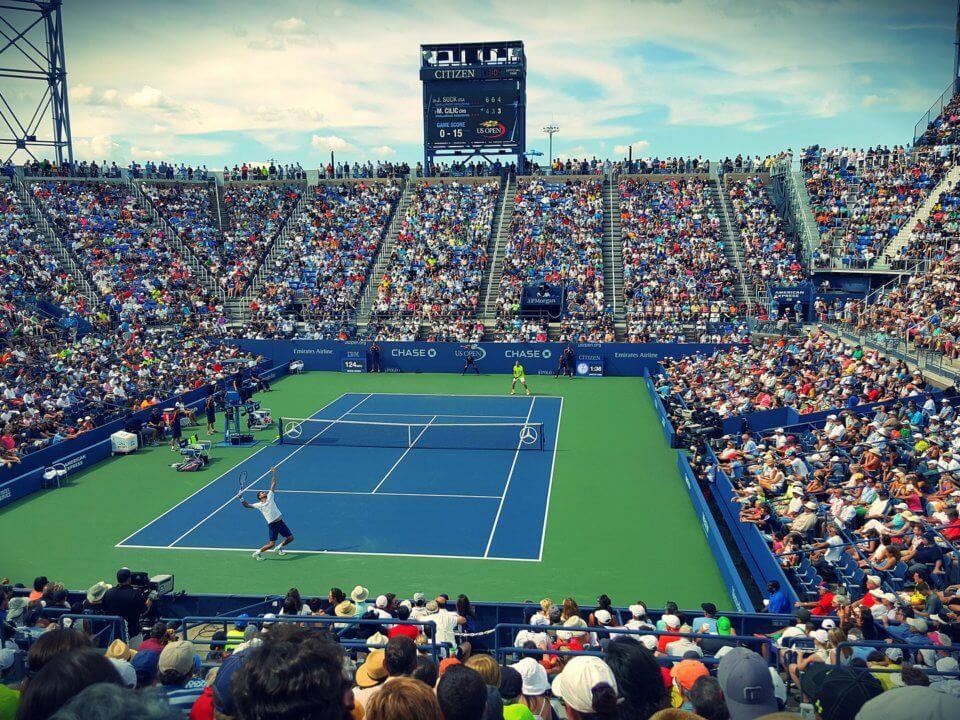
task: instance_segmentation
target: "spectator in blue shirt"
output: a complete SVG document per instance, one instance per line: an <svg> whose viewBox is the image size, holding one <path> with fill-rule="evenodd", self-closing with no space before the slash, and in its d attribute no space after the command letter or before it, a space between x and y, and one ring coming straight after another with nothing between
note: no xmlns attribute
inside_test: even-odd
<svg viewBox="0 0 960 720"><path fill-rule="evenodd" d="M792 611L792 607L788 597L785 591L781 590L779 582L774 580L768 582L766 590L770 593L766 611L772 614L790 614Z"/></svg>

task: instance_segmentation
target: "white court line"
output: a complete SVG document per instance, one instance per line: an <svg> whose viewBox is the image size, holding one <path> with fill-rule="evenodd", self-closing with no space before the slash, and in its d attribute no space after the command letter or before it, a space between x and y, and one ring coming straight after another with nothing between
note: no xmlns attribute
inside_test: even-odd
<svg viewBox="0 0 960 720"><path fill-rule="evenodd" d="M452 414L434 414L433 417L438 418L443 418L447 417L456 418L471 418L522 419L526 416L500 415L474 415ZM432 413L381 413L359 412L355 412L350 415L367 416L404 417L430 417Z"/></svg>
<svg viewBox="0 0 960 720"><path fill-rule="evenodd" d="M171 548L178 542L196 529L236 499L235 495L229 499L172 542L166 547ZM274 467L278 467L294 456L306 447L308 447L310 442L318 437L328 430L333 425L328 425L314 435L307 443L301 446L276 463ZM360 406L372 396L368 394L359 402L343 414L342 417L349 413L353 409ZM253 486L258 481L267 475L270 471L268 470L262 474L243 489L246 490Z"/></svg>
<svg viewBox="0 0 960 720"><path fill-rule="evenodd" d="M273 447L273 443L266 443L260 448L223 473L200 488L190 495L128 536L115 545L115 547L121 547L125 542L188 501L193 497L204 490L211 485L225 477L234 470L268 447ZM344 393L316 412L321 412L326 409L335 404L349 393Z"/></svg>
<svg viewBox="0 0 960 720"><path fill-rule="evenodd" d="M501 495L500 502L484 553L485 558L489 556L489 553L500 518L506 497L508 493L512 478L523 442L522 432L518 443L508 475L505 486ZM526 424L529 424L530 417L537 397L532 398L526 417Z"/></svg>
<svg viewBox="0 0 960 720"><path fill-rule="evenodd" d="M486 556L426 554L408 553L384 553L352 551L302 550L287 550L288 555L306 554L311 555L331 555L408 558L474 560L484 561L539 562L535 559ZM138 545L124 545L125 548L168 551L173 550L227 552L239 552L250 553L249 548L234 548L183 546L169 548L162 546Z"/></svg>
<svg viewBox="0 0 960 720"><path fill-rule="evenodd" d="M553 456L551 464L550 477L548 485L548 493L546 499L544 511L544 517L539 550L538 560L542 560L545 541L547 522L549 515L550 500L552 488L557 450L559 443L559 437L561 424L563 405L563 398L561 398L556 424L556 435L554 438L554 445Z"/></svg>
<svg viewBox="0 0 960 720"><path fill-rule="evenodd" d="M501 496L485 495L457 494L406 493L386 492L378 492L377 496L414 497L448 498L485 499L499 500ZM276 493L303 494L342 495L354 495L367 496L372 493L365 491L347 491L325 490L277 490Z"/></svg>
<svg viewBox="0 0 960 720"><path fill-rule="evenodd" d="M430 427L430 426L436 418L434 415L429 422L424 427L417 436L404 451L371 492L370 494L376 494L378 490L401 462L414 447L416 443Z"/></svg>

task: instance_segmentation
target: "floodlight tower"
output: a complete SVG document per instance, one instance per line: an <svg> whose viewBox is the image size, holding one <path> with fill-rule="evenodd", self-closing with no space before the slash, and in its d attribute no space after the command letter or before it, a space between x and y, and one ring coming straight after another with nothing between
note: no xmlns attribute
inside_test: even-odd
<svg viewBox="0 0 960 720"><path fill-rule="evenodd" d="M553 135L560 130L559 126L553 123L552 123L541 129L544 133L548 134L549 138L549 164L552 171L552 161L553 157L552 148L552 141Z"/></svg>
<svg viewBox="0 0 960 720"><path fill-rule="evenodd" d="M19 152L35 160L40 160L51 149L58 164L73 161L61 12L62 0L0 0L0 121L0 163L13 159ZM48 116L52 121L52 133L39 130Z"/></svg>

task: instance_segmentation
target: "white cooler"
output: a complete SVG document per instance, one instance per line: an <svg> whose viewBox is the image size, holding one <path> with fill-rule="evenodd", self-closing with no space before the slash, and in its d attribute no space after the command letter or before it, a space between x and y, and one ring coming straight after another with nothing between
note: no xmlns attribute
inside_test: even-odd
<svg viewBox="0 0 960 720"><path fill-rule="evenodd" d="M137 450L138 444L137 435L123 431L118 431L110 435L112 454L127 454Z"/></svg>

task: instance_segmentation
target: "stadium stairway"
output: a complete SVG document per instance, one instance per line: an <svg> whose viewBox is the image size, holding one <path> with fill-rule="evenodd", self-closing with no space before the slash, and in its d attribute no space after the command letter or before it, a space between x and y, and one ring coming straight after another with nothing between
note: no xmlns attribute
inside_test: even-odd
<svg viewBox="0 0 960 720"><path fill-rule="evenodd" d="M622 305L623 271L622 254L620 250L621 236L618 183L608 176L604 181L603 255L604 271L605 307L612 312L615 323L624 321L624 311Z"/></svg>
<svg viewBox="0 0 960 720"><path fill-rule="evenodd" d="M884 250L884 257L896 257L902 248L909 243L913 230L918 222L925 222L937 204L942 193L955 186L960 179L960 165L954 165L941 180L939 184L933 189L923 203L899 230L897 234Z"/></svg>
<svg viewBox="0 0 960 720"><path fill-rule="evenodd" d="M368 275L365 289L357 313L359 326L366 326L369 322L373 304L377 296L377 288L389 264L400 228L409 206L415 182L412 178L404 181L403 190L378 251L372 262L372 268Z"/></svg>
<svg viewBox="0 0 960 720"><path fill-rule="evenodd" d="M710 184L710 194L713 205L719 209L720 224L725 254L731 267L737 271L739 281L735 289L735 297L738 304L746 303L748 307L748 315L752 315L752 307L756 303L757 291L751 280L745 271L739 235L732 222L733 211L722 179L714 175Z"/></svg>
<svg viewBox="0 0 960 720"><path fill-rule="evenodd" d="M62 241L56 232L50 224L47 216L34 197L28 185L21 180L16 174L13 179L14 185L20 197L30 214L32 220L41 233L41 238L46 248L56 256L62 268L68 272L76 282L78 291L85 297L92 309L101 305L101 299L91 279L83 269L81 264Z"/></svg>
<svg viewBox="0 0 960 720"><path fill-rule="evenodd" d="M188 263L195 277L199 278L206 289L223 301L224 297L214 277L207 269L191 247L181 240L177 231L166 216L156 207L150 198L143 190L143 182L134 182L128 178L127 183L134 189L141 203L150 210L155 222L164 228L171 243Z"/></svg>
<svg viewBox="0 0 960 720"><path fill-rule="evenodd" d="M491 337L496 323L496 304L506 251L509 241L510 227L515 205L515 181L508 177L501 190L501 196L492 225L496 230L492 232L488 245L488 275L480 304L487 337Z"/></svg>

